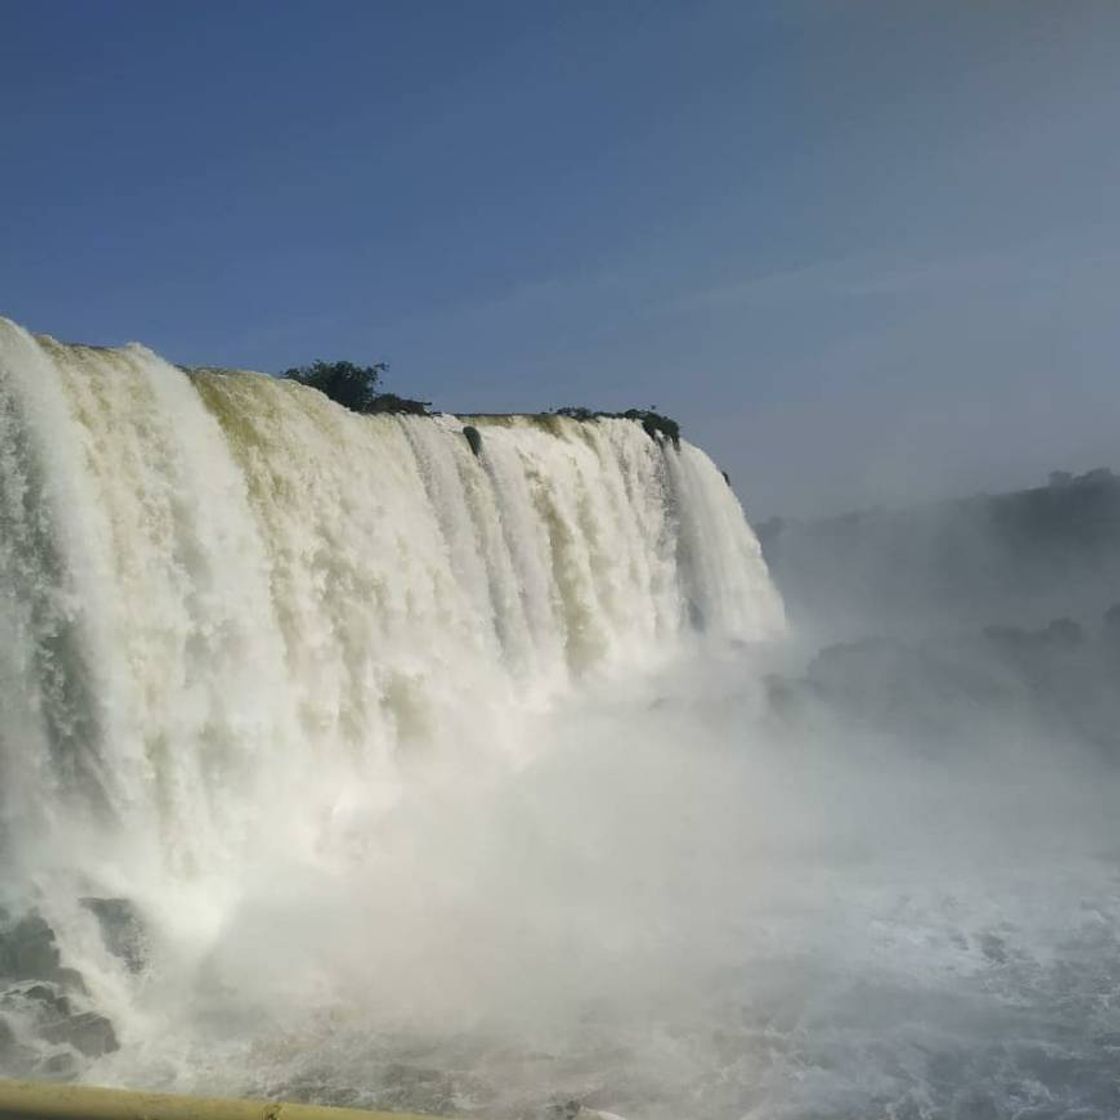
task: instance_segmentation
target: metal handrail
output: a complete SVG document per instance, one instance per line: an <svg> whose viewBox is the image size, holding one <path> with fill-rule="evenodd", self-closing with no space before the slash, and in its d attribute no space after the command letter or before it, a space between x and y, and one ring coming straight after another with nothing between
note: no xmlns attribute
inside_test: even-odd
<svg viewBox="0 0 1120 1120"><path fill-rule="evenodd" d="M35 1082L0 1079L0 1120L434 1120L431 1116L254 1100L207 1098L70 1084Z"/></svg>

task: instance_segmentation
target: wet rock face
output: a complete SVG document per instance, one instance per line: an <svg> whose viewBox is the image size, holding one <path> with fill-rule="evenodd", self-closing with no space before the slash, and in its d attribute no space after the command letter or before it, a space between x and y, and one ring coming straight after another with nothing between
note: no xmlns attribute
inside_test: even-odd
<svg viewBox="0 0 1120 1120"><path fill-rule="evenodd" d="M84 1059L98 1058L119 1048L115 1031L109 1018L90 1008L85 984L79 972L64 966L54 931L41 915L33 911L16 920L0 910L0 1072L63 1079L78 1075ZM106 935L106 919L99 916L107 947L132 967L131 961L140 962L138 941L134 945L126 935L133 928L124 920L125 908L108 908L110 935Z"/></svg>
<svg viewBox="0 0 1120 1120"><path fill-rule="evenodd" d="M15 989L18 995L26 1000L35 1002L54 1014L60 1016L67 1016L73 1013L70 999L60 991L57 985L49 983L37 983L21 990Z"/></svg>
<svg viewBox="0 0 1120 1120"><path fill-rule="evenodd" d="M77 1078L82 1066L82 1062L79 1056L72 1050L64 1049L56 1052L42 1060L36 1068L36 1073L48 1080L71 1080Z"/></svg>
<svg viewBox="0 0 1120 1120"><path fill-rule="evenodd" d="M477 428L468 425L463 428L463 434L473 454L477 457L482 453L482 437Z"/></svg>
<svg viewBox="0 0 1120 1120"><path fill-rule="evenodd" d="M89 1011L59 1019L43 1027L40 1033L48 1042L67 1044L88 1057L95 1058L119 1049L119 1044L113 1026L107 1017L96 1012Z"/></svg>
<svg viewBox="0 0 1120 1120"><path fill-rule="evenodd" d="M0 1067L6 1072L39 1076L70 1076L76 1074L82 1064L81 1058L97 1058L120 1048L115 1030L107 1017L94 1010L75 1008L73 1000L54 982L13 983L0 991Z"/></svg>
<svg viewBox="0 0 1120 1120"><path fill-rule="evenodd" d="M135 905L126 898L81 898L81 903L96 916L106 948L126 965L130 972L137 973L142 971L147 961L147 940L143 921Z"/></svg>
<svg viewBox="0 0 1120 1120"><path fill-rule="evenodd" d="M56 944L54 932L43 918L37 914L30 914L20 920L4 934L0 936L0 975L6 975L18 979L29 979L33 978L54 979L60 968L60 954Z"/></svg>
<svg viewBox="0 0 1120 1120"><path fill-rule="evenodd" d="M50 982L77 993L88 994L84 980L76 970L62 966L54 932L46 921L38 914L33 912L10 924L6 914L0 911L0 981L40 980Z"/></svg>

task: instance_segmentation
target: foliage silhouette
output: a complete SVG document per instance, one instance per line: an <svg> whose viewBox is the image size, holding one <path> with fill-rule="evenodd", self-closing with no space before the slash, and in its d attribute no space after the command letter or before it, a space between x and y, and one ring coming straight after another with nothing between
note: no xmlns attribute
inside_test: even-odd
<svg viewBox="0 0 1120 1120"><path fill-rule="evenodd" d="M645 409L629 409L622 413L594 410L580 406L565 406L554 410L555 414L581 421L586 421L602 417L607 418L621 418L640 422L647 435L654 439L666 439L675 446L679 445L680 437L680 427L677 421L656 411L656 406Z"/></svg>
<svg viewBox="0 0 1120 1120"><path fill-rule="evenodd" d="M280 375L284 378L294 380L319 391L347 409L361 414L400 413L427 415L431 408L431 402L405 398L393 393L378 392L381 378L389 366L384 361L361 367L353 362L317 360L309 365L289 368Z"/></svg>

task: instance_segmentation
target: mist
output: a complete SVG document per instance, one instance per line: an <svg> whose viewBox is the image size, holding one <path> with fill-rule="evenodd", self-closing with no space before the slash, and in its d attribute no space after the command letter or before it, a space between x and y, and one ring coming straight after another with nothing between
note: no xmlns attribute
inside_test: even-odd
<svg viewBox="0 0 1120 1120"><path fill-rule="evenodd" d="M277 861L244 881L203 956L169 943L191 966L145 982L136 1041L100 1071L129 1084L171 1074L177 1087L506 1116L573 1115L577 1106L631 1116L863 1117L1108 1115L1116 1106L1113 992L1117 949L1115 770L1086 744L958 713L961 732L950 741L869 728L822 701L779 717L763 686L773 655L739 653L695 658L625 687L595 690L524 731L533 746L516 766L479 774L447 761L409 776L408 791L389 813L354 810L310 866Z"/></svg>
<svg viewBox="0 0 1120 1120"><path fill-rule="evenodd" d="M1108 473L958 507L753 534L721 472L701 450L621 418L473 417L474 442L457 416L354 416L308 387L247 373L184 372L139 346L113 352L60 344L0 321L0 633L0 1069L11 1075L524 1120L616 1115L631 1120L1104 1117L1116 1114L1120 913L1117 895L1116 612L1090 618L1108 599L1115 482Z"/></svg>

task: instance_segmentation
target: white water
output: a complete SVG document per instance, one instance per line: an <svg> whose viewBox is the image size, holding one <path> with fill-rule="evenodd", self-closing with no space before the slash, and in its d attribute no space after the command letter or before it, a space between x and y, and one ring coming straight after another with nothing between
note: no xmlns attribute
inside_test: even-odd
<svg viewBox="0 0 1120 1120"><path fill-rule="evenodd" d="M474 760L521 749L517 722L586 680L656 666L689 642L689 614L703 614L710 634L751 641L778 634L783 618L753 537L730 490L700 450L655 444L634 422L478 418L485 451L472 455L456 418L357 417L301 386L251 374L183 373L139 346L111 352L35 339L7 323L0 330L4 433L2 568L4 642L5 817L21 860L42 864L45 834L59 841L58 857L72 863L76 812L84 849L95 829L109 862L117 839L149 852L152 874L203 877L251 855L263 806L290 817L290 841L311 852L351 800L391 802L408 758L446 753Z"/></svg>
<svg viewBox="0 0 1120 1120"><path fill-rule="evenodd" d="M163 967L189 974L211 951L247 893L283 893L279 876L313 878L386 856L377 831L413 785L428 790L428 805L532 761L544 726L578 693L622 687L705 643L759 642L783 632L782 608L734 494L701 450L654 441L633 421L479 417L482 455L473 455L457 418L356 417L304 386L247 373L182 372L140 346L109 350L59 344L0 320L0 752L5 896L38 905L59 932L68 961L84 967L102 1003L116 1011L127 1049L143 1032L142 1002L102 954L75 899L80 894L123 895L138 902L167 948Z"/></svg>
<svg viewBox="0 0 1120 1120"><path fill-rule="evenodd" d="M763 667L781 655L782 610L733 493L700 450L657 444L630 422L476 418L484 453L473 456L457 419L358 418L303 387L252 374L184 373L139 347L107 352L35 339L0 319L0 907L38 907L119 1035L121 1048L82 1067L88 1081L549 1120L571 1099L640 1120L1107 1120L1120 1109L1120 833L1115 822L1116 768L1075 745L988 723L967 742L897 742L817 709L789 724L767 706ZM134 976L108 950L81 896L131 898L145 919L147 966Z"/></svg>

